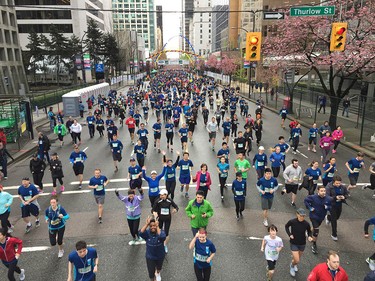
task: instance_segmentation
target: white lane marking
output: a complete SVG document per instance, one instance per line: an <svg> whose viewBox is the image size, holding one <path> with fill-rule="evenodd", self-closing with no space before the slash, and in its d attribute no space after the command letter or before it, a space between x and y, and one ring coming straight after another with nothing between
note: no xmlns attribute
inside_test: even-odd
<svg viewBox="0 0 375 281"><path fill-rule="evenodd" d="M246 238L248 240L263 240L263 238L255 237L251 236Z"/></svg>
<svg viewBox="0 0 375 281"><path fill-rule="evenodd" d="M3 187L4 190L13 190L18 189L20 185L16 186L13 186ZM54 185L51 183L47 183L42 185L44 186L42 187L51 187ZM37 185L34 186L38 187Z"/></svg>
<svg viewBox="0 0 375 281"><path fill-rule="evenodd" d="M307 159L309 157L304 154L300 152L298 153Z"/></svg>
<svg viewBox="0 0 375 281"><path fill-rule="evenodd" d="M24 247L22 248L22 252L29 252L44 251L51 249L51 247L47 246L35 246L33 247Z"/></svg>
<svg viewBox="0 0 375 281"><path fill-rule="evenodd" d="M83 153L84 152L89 148L87 147L83 149Z"/></svg>

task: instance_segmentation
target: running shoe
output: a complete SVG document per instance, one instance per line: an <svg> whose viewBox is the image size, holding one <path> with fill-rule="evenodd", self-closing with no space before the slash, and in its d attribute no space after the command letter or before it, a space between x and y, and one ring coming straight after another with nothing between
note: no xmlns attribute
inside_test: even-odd
<svg viewBox="0 0 375 281"><path fill-rule="evenodd" d="M263 222L263 225L266 227L268 227L268 222L266 218Z"/></svg>
<svg viewBox="0 0 375 281"><path fill-rule="evenodd" d="M54 189L51 193L51 195L55 196L57 193Z"/></svg>
<svg viewBox="0 0 375 281"><path fill-rule="evenodd" d="M286 193L286 189L284 189L281 191L281 195L284 195Z"/></svg>
<svg viewBox="0 0 375 281"><path fill-rule="evenodd" d="M118 167L116 165L115 170L114 172L116 172L114 173L118 172Z"/></svg>
<svg viewBox="0 0 375 281"><path fill-rule="evenodd" d="M189 198L189 195L186 191L185 196L185 198Z"/></svg>
<svg viewBox="0 0 375 281"><path fill-rule="evenodd" d="M101 224L102 224L102 217L99 217L98 219L98 223Z"/></svg>
<svg viewBox="0 0 375 281"><path fill-rule="evenodd" d="M366 260L366 261L369 265L371 263L375 263L375 261L371 259L370 258L369 256Z"/></svg>
<svg viewBox="0 0 375 281"><path fill-rule="evenodd" d="M318 254L318 252L316 244L313 244L311 247L311 249L314 254Z"/></svg>
<svg viewBox="0 0 375 281"><path fill-rule="evenodd" d="M8 228L8 232L7 230L8 234L9 234L13 233L13 229L12 228Z"/></svg>
<svg viewBox="0 0 375 281"><path fill-rule="evenodd" d="M290 275L293 277L295 277L296 273L295 272L294 267L291 263L290 265Z"/></svg>
<svg viewBox="0 0 375 281"><path fill-rule="evenodd" d="M156 273L155 271L155 280L157 281L161 281L161 277L160 273Z"/></svg>
<svg viewBox="0 0 375 281"><path fill-rule="evenodd" d="M35 226L37 229L40 225L40 223L39 219L35 221Z"/></svg>
<svg viewBox="0 0 375 281"><path fill-rule="evenodd" d="M137 243L140 244L146 244L146 241L140 237L139 237L136 242L137 245Z"/></svg>
<svg viewBox="0 0 375 281"><path fill-rule="evenodd" d="M221 200L224 201L224 196L221 196Z"/></svg>
<svg viewBox="0 0 375 281"><path fill-rule="evenodd" d="M32 227L32 224L28 225L26 227L25 233L29 233Z"/></svg>
<svg viewBox="0 0 375 281"><path fill-rule="evenodd" d="M9 177L4 177L4 180L7 180L8 178Z"/></svg>
<svg viewBox="0 0 375 281"><path fill-rule="evenodd" d="M328 215L327 217L326 215L325 220L326 225L329 225L331 223L329 219L328 220Z"/></svg>
<svg viewBox="0 0 375 281"><path fill-rule="evenodd" d="M64 254L64 250L59 250L58 254L58 258L62 258Z"/></svg>
<svg viewBox="0 0 375 281"><path fill-rule="evenodd" d="M132 246L132 245L136 245L136 239L134 239L130 241L129 242L128 244Z"/></svg>
<svg viewBox="0 0 375 281"><path fill-rule="evenodd" d="M183 192L184 187L185 186L181 185L180 191Z"/></svg>
<svg viewBox="0 0 375 281"><path fill-rule="evenodd" d="M374 200L375 198L375 192L372 197Z"/></svg>
<svg viewBox="0 0 375 281"><path fill-rule="evenodd" d="M237 222L238 220L239 222L240 218L237 214L236 216Z"/></svg>
<svg viewBox="0 0 375 281"><path fill-rule="evenodd" d="M294 265L294 271L297 272L298 272L298 268L297 265Z"/></svg>
<svg viewBox="0 0 375 281"><path fill-rule="evenodd" d="M166 255L168 253L168 249L167 245L164 246L165 251Z"/></svg>
<svg viewBox="0 0 375 281"><path fill-rule="evenodd" d="M60 191L63 192L65 191L65 188L62 184L60 187Z"/></svg>
<svg viewBox="0 0 375 281"><path fill-rule="evenodd" d="M296 204L293 202L291 202L291 207L292 205L295 209L296 208Z"/></svg>
<svg viewBox="0 0 375 281"><path fill-rule="evenodd" d="M338 240L337 236L335 236L331 235L332 240L337 241L338 241Z"/></svg>
<svg viewBox="0 0 375 281"><path fill-rule="evenodd" d="M78 189L82 189L82 185L80 185L79 184Z"/></svg>
<svg viewBox="0 0 375 281"><path fill-rule="evenodd" d="M25 280L25 270L23 269L21 269L21 272L19 277L21 281Z"/></svg>

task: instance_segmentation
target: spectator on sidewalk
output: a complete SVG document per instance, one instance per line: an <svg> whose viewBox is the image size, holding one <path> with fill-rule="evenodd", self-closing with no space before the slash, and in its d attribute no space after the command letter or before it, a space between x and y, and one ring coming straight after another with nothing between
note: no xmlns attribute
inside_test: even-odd
<svg viewBox="0 0 375 281"><path fill-rule="evenodd" d="M0 128L0 142L2 142L4 146L5 147L6 147L7 141L6 135L3 128Z"/></svg>
<svg viewBox="0 0 375 281"><path fill-rule="evenodd" d="M319 104L320 106L318 112L319 114L323 108L323 114L325 114L325 112L326 104L327 100L325 95L321 95L320 97L319 95Z"/></svg>
<svg viewBox="0 0 375 281"><path fill-rule="evenodd" d="M343 132L341 128L341 126L337 126L336 129L337 130L334 130L332 134L332 138L334 143L334 149L333 147L332 153L335 154L337 150L337 148L340 143L341 138L344 136Z"/></svg>
<svg viewBox="0 0 375 281"><path fill-rule="evenodd" d="M3 176L5 180L8 178L7 175L7 160L8 155L14 162L14 159L7 150L2 142L0 142L0 165L2 168L0 169L3 174Z"/></svg>
<svg viewBox="0 0 375 281"><path fill-rule="evenodd" d="M319 133L321 138L326 135L327 130L330 134L332 131L332 130L330 126L329 127L329 123L328 121L324 121L324 124L319 127Z"/></svg>
<svg viewBox="0 0 375 281"><path fill-rule="evenodd" d="M350 101L349 97L346 97L343 101L343 108L342 115L343 117L346 112L346 117L349 117L349 113Z"/></svg>
<svg viewBox="0 0 375 281"><path fill-rule="evenodd" d="M56 126L56 116L53 111L53 107L50 107L48 113L47 113L49 121L50 121L50 127L51 131L53 131L55 126Z"/></svg>

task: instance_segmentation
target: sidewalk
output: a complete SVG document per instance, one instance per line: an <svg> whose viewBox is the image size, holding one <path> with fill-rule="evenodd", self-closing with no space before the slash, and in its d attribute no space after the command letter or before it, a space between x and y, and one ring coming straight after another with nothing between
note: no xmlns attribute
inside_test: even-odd
<svg viewBox="0 0 375 281"><path fill-rule="evenodd" d="M344 137L340 143L356 151L361 151L371 158L375 159L375 143L370 142L371 135L375 134L375 123L365 119L363 134L363 145L359 147L359 141L361 130L362 119L356 115L349 113L349 118L341 116L343 110L339 110L336 124L342 127L344 133ZM311 128L315 118L317 125L319 128L324 122L329 120L330 109L327 105L325 114L316 112L316 105L305 100L301 100L299 94L293 101L293 114L288 114L288 119L291 120L295 117L305 128ZM273 100L271 100L271 95L264 92L260 93L257 91L253 93L249 100L248 95L248 85L234 81L231 85L233 87L239 86L241 95L252 102L255 103L257 99L261 96L265 103L265 108L272 111L278 115L281 108L286 97L282 94L275 95ZM298 112L301 112L300 116L296 116ZM277 122L281 121L280 117L275 117L279 120ZM253 111L249 113L253 115Z"/></svg>

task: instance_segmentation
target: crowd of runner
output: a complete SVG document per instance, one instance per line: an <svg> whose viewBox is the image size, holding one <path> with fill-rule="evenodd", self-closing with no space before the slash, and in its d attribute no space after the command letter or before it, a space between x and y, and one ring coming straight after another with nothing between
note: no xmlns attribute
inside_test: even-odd
<svg viewBox="0 0 375 281"><path fill-rule="evenodd" d="M196 77L184 71L161 72L149 81L139 80L137 86L122 93L111 90L107 96L92 97L80 103L81 117L84 113L83 102L87 102L88 112L82 123L70 116L66 121L62 112L54 113L51 107L48 113L51 129L58 138L61 147L66 141L74 146L69 158L79 183L77 188L82 190L85 161L91 157L81 150L82 132L86 126L90 138L98 137L105 139L111 152L115 174L121 169L124 146L130 142L133 149L128 168L129 190L123 195L118 189L114 193L124 205L131 238L129 245L146 244L146 254L147 268L150 280L160 281L163 262L167 253L173 214L182 209L174 201L175 194L180 191L188 199L194 193L193 197L184 208L189 219L193 238L188 247L194 251L194 269L197 280L209 280L213 261L217 250L207 233L210 218L214 215L214 210L208 199L214 181L219 184L221 201L227 200L225 190L230 188L235 205L234 215L237 221L244 219L245 202L248 188L248 174L250 169L255 169L264 225L268 233L263 239L260 249L264 253L267 265L267 280L272 280L280 253L285 245L277 234L283 226L290 239L292 258L288 269L292 277L296 276L301 257L308 241L314 254L319 253L317 244L321 223L331 224L331 239L338 241L337 223L352 189L356 188L360 171L365 169L363 153L359 152L345 163L347 169L349 185L343 185L343 179L336 172L336 154L343 134L340 125L333 131L326 122L319 127L314 123L308 131L308 150L321 152L320 161L312 161L309 167L301 167L298 160L299 144L303 131L296 119L289 123L290 132L275 140L275 145L267 150L262 144L263 133L267 134L262 121L263 100L259 99L254 117L249 113L249 104L239 93L238 89L218 86L212 78ZM63 180L65 169L56 152L51 153L51 142L46 134L38 133L38 151L30 161L31 181L28 175L24 176L18 192L26 234L32 230L31 216L35 217L35 228L39 227L41 211L49 227L49 238L51 246L58 245L58 258L64 257L63 241L65 228L69 215L60 203L58 194L65 191ZM14 272L18 273L20 280L25 280L25 270L18 267L17 263L22 251L22 240L12 237L13 225L9 222L10 208L14 198L0 186L0 216L2 228L0 232L0 258L8 269L8 280L15 280ZM75 250L69 254L68 280L94 281L99 267L99 259L96 250L87 246L86 241L78 241ZM189 146L194 146L194 133L199 113L203 118L209 142L208 149L214 151L217 159L216 175L210 174L206 163L198 163L189 157ZM349 280L345 270L340 266L338 252L329 251L327 261L314 267L306 280ZM98 223L103 223L103 211L106 195L105 190L110 181L98 167L89 181L88 188L92 189L98 209ZM282 196L295 208L295 217L282 225L269 224L269 217L275 196ZM43 210L37 200L45 190L43 186L43 177L48 168L51 173L53 184L49 207ZM145 164L148 153L159 153L163 163L160 172L147 170ZM369 167L371 184L361 188L375 191L375 162ZM288 111L284 106L280 111L281 127L285 128ZM369 226L375 224L375 216L367 220L364 225L364 234L367 239ZM129 136L119 138L119 126L127 126ZM303 196L305 208L296 208L296 196ZM375 270L375 253L367 259L371 270ZM7 179L6 165L1 157L3 179ZM5 143L0 142L0 156L7 152ZM177 159L167 158L165 150L176 153ZM164 150L160 142L162 137L168 141ZM189 192L191 182L196 183L195 192ZM142 216L147 216L145 224L140 226ZM156 122L150 125L150 118L156 115ZM229 185L228 177L233 174L235 178ZM145 197L149 198L150 205L142 203ZM160 182L163 178L166 188L160 188ZM148 197L142 187L148 186ZM290 150L294 158L287 157ZM233 168L230 162L235 157ZM307 190L307 195L302 193L302 189Z"/></svg>

